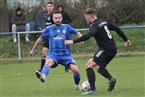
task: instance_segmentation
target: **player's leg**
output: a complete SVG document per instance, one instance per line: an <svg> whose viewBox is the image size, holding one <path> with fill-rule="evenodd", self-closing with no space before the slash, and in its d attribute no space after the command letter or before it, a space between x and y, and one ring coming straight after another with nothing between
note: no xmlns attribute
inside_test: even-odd
<svg viewBox="0 0 145 97"><path fill-rule="evenodd" d="M50 66L51 68L54 64L54 61L51 59L47 59L45 64L42 69L41 74L40 80L43 82L45 82L47 74L48 76L50 69Z"/></svg>
<svg viewBox="0 0 145 97"><path fill-rule="evenodd" d="M78 66L75 64L70 64L69 66L70 70L75 74L73 76L75 84L75 89L78 90L82 90L80 83L80 72Z"/></svg>
<svg viewBox="0 0 145 97"><path fill-rule="evenodd" d="M67 73L69 70L69 66L67 66L69 65L65 66L65 70L63 70Z"/></svg>
<svg viewBox="0 0 145 97"><path fill-rule="evenodd" d="M87 63L86 65L86 69L88 80L90 84L90 91L88 91L84 93L82 93L82 95L95 94L96 94L96 89L95 84L96 78L95 77L95 73L93 69L97 64L94 62L92 58L90 58Z"/></svg>
<svg viewBox="0 0 145 97"><path fill-rule="evenodd" d="M66 67L69 68L74 74L73 76L75 84L75 88L81 90L82 89L80 85L80 72L78 66L77 66L75 61L71 55L67 55L59 57L61 58L61 60L60 65L61 63L64 67L65 65L65 69Z"/></svg>
<svg viewBox="0 0 145 97"><path fill-rule="evenodd" d="M41 66L40 71L41 71L45 63L46 55L48 54L48 50L49 44L48 39L45 39L43 43L43 46L41 54Z"/></svg>
<svg viewBox="0 0 145 97"><path fill-rule="evenodd" d="M35 69L35 74L37 78L40 78L41 72L42 69L45 64L46 56L48 52L48 48L44 47L42 48L41 57L41 62L40 69L36 70Z"/></svg>
<svg viewBox="0 0 145 97"><path fill-rule="evenodd" d="M55 56L57 55L51 54L49 53L46 59L45 65L43 67L41 71L41 75L40 80L43 82L45 82L46 76L49 74L50 68L54 68L58 66L56 65L60 64L58 63L59 61L59 57Z"/></svg>
<svg viewBox="0 0 145 97"><path fill-rule="evenodd" d="M100 68L99 64L98 66L95 67L95 70L99 73L104 77L108 79L109 81L112 77L112 76L108 71L106 68Z"/></svg>
<svg viewBox="0 0 145 97"><path fill-rule="evenodd" d="M85 93L82 94L95 94L95 89L96 91L95 84L95 80L96 82L95 75L93 68L97 69L95 68L99 66L98 63L99 65L102 61L103 60L99 57L103 54L103 50L99 50L99 51L95 53L92 57L92 58L89 59L86 65L86 68L88 69L86 69L88 80L90 84L90 91L89 91Z"/></svg>
<svg viewBox="0 0 145 97"><path fill-rule="evenodd" d="M98 71L101 75L109 80L109 84L108 91L112 91L114 89L116 81L117 80L113 77L112 76L105 67L106 67L108 63L112 60L116 53L111 53L107 51L101 50L100 50L94 55L94 59L92 59L96 62L97 66L95 67L96 71Z"/></svg>
<svg viewBox="0 0 145 97"><path fill-rule="evenodd" d="M96 68L97 70L101 75L109 80L109 84L108 91L112 91L115 87L116 81L117 80L113 77L112 76L108 71L107 69L98 67Z"/></svg>
<svg viewBox="0 0 145 97"><path fill-rule="evenodd" d="M41 57L41 62L40 71L41 71L45 63L47 52L48 54L48 47L44 47L42 48Z"/></svg>
<svg viewBox="0 0 145 97"><path fill-rule="evenodd" d="M43 45L41 55L41 62L40 69L36 70L35 69L35 74L37 78L40 78L41 71L43 67L45 64L46 56L48 52L48 40L46 38L43 43Z"/></svg>
<svg viewBox="0 0 145 97"><path fill-rule="evenodd" d="M97 64L94 62L92 58L90 58L87 63L86 66L87 77L90 84L90 90L92 91L96 91L95 83L96 79L94 70L93 69Z"/></svg>
<svg viewBox="0 0 145 97"><path fill-rule="evenodd" d="M45 63L45 64L42 69L41 74L40 80L43 82L45 82L46 77L49 73L50 69L54 64L55 62L51 59L47 59Z"/></svg>

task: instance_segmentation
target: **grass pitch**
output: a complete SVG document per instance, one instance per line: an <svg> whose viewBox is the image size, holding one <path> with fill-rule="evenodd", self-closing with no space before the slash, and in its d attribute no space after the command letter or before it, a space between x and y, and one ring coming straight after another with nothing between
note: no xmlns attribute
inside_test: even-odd
<svg viewBox="0 0 145 97"><path fill-rule="evenodd" d="M39 67L40 61L34 60L30 60L28 61L24 61L20 62L14 61L0 61L0 97L84 97L81 95L82 91L78 91L74 89L74 85L73 76L72 72L70 71L67 73L64 72L64 67L60 65L56 68L55 69L51 69L49 74L45 83L41 83L34 75L33 71ZM144 83L145 79L144 75L145 65L144 60L144 56L131 56L129 57L117 57L113 59L107 67L107 68L113 76L117 78L117 83L115 89L111 92L107 92L108 85L107 83L107 79L103 78L100 74L96 73L96 82L97 94L95 95L85 95L85 97L91 97L89 96L100 97L145 97L144 92ZM89 57L75 57L76 61L77 62L80 69L81 75L81 83L86 80L87 80L85 68L85 65Z"/></svg>

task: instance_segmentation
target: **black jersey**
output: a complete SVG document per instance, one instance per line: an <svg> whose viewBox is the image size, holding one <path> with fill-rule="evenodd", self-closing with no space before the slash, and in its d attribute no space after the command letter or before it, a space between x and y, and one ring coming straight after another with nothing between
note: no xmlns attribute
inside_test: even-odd
<svg viewBox="0 0 145 97"><path fill-rule="evenodd" d="M119 36L122 37L123 40L126 41L127 41L127 39L123 32L120 30L120 28L107 21L103 19L96 19L90 26L90 28L88 34L84 35L81 37L75 40L74 39L74 43L84 41L92 37L93 36L95 38L96 42L98 45L99 49L110 50L116 51L117 50L116 45L113 39L111 32L111 30L116 31Z"/></svg>
<svg viewBox="0 0 145 97"><path fill-rule="evenodd" d="M52 25L53 24L52 15L53 12L49 13L51 14L46 13L44 17L44 18L46 22L46 27Z"/></svg>
<svg viewBox="0 0 145 97"><path fill-rule="evenodd" d="M46 20L46 27L52 25L54 23L52 19L52 13L53 13L52 11L49 15L47 12L44 16L45 22ZM43 46L44 47L48 48L49 46L49 41L46 37L46 39L44 39Z"/></svg>

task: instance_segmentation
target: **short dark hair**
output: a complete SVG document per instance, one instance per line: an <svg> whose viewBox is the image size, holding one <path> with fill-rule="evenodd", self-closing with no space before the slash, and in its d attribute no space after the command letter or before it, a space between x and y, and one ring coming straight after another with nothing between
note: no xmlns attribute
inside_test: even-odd
<svg viewBox="0 0 145 97"><path fill-rule="evenodd" d="M52 2L47 2L47 4L51 4L54 5L54 3Z"/></svg>
<svg viewBox="0 0 145 97"><path fill-rule="evenodd" d="M55 14L61 14L62 16L62 13L58 11L54 11L52 14L52 16Z"/></svg>
<svg viewBox="0 0 145 97"><path fill-rule="evenodd" d="M96 15L96 10L92 8L90 8L86 9L86 11L84 13L84 14L89 15Z"/></svg>
<svg viewBox="0 0 145 97"><path fill-rule="evenodd" d="M57 9L60 7L63 9L64 9L64 6L63 5L59 5L58 4Z"/></svg>

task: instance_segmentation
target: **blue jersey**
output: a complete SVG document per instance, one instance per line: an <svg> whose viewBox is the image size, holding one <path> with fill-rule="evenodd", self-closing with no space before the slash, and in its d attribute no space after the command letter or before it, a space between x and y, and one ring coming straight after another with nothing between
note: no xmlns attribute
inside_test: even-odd
<svg viewBox="0 0 145 97"><path fill-rule="evenodd" d="M61 55L70 54L70 47L69 45L65 45L64 42L66 40L70 40L70 38L71 34L75 34L79 31L77 31L69 25L67 24L62 24L58 26L57 27L54 23L53 25L47 27L43 34L40 36L42 39L48 38L49 42L49 53L54 53L56 55Z"/></svg>

